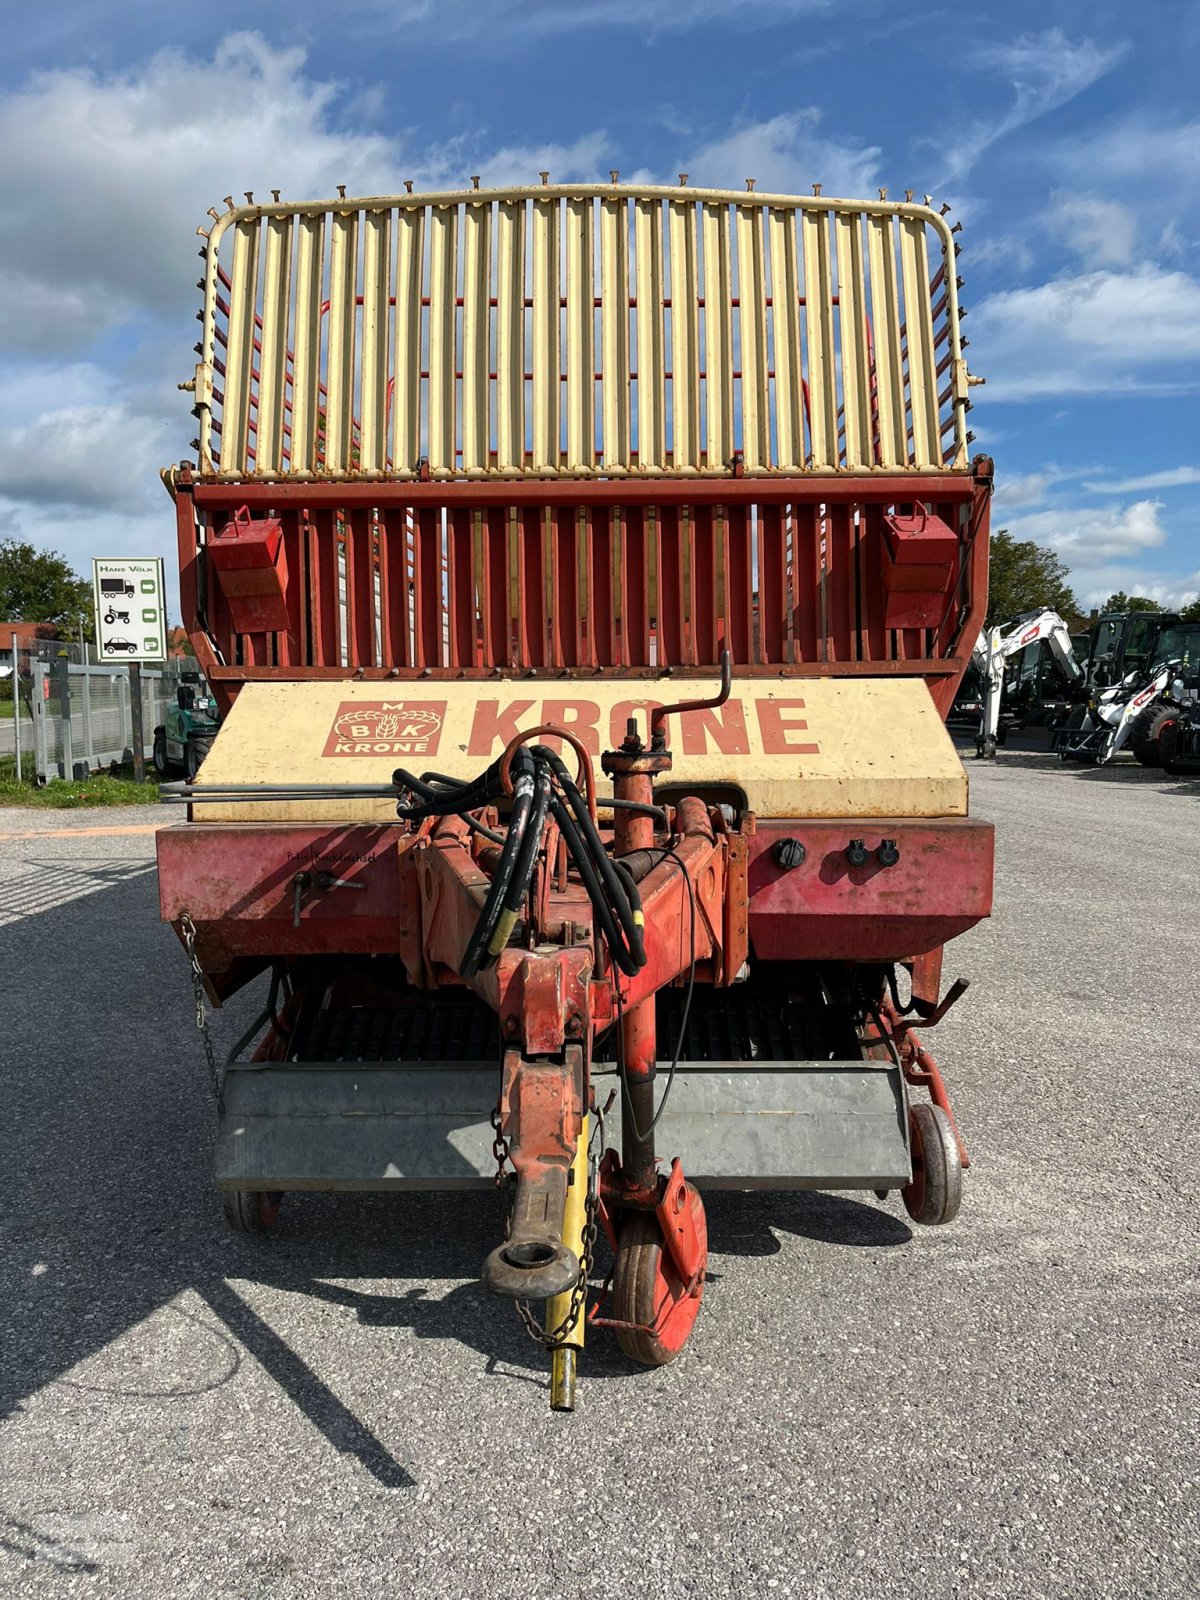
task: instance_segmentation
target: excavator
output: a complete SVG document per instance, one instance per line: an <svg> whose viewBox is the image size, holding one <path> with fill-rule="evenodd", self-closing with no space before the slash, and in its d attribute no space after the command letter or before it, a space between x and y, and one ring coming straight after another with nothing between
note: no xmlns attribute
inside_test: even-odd
<svg viewBox="0 0 1200 1600"><path fill-rule="evenodd" d="M1005 668L1011 658L1031 645L1045 642L1055 663L1070 690L1083 690L1086 673L1076 657L1067 623L1055 612L1047 609L1039 613L1026 613L1006 630L998 625L982 631L973 650L972 662L982 686L981 716L976 744L976 756L982 759L994 758L1001 738L1000 717L1004 690Z"/></svg>

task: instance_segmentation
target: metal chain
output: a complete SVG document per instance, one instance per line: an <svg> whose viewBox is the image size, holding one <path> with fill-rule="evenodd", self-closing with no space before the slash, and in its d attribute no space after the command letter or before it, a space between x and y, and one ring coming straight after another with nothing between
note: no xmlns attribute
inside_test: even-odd
<svg viewBox="0 0 1200 1600"><path fill-rule="evenodd" d="M222 1083L207 1022L206 1000L203 982L203 973L195 953L196 927L189 913L185 911L180 918L180 925L184 940L185 949L190 963L195 1005L196 1027L200 1034L214 1099L219 1104L221 1099Z"/></svg>
<svg viewBox="0 0 1200 1600"><path fill-rule="evenodd" d="M588 1171L588 1189L580 1238L579 1267L566 1314L553 1330L545 1330L526 1301L514 1300L516 1309L530 1337L543 1347L552 1350L563 1345L583 1310L594 1254L598 1220L598 1173L603 1144L603 1120L598 1114L593 1126L599 1130L601 1150L594 1158L589 1150ZM501 1132L501 1112L498 1104L491 1114L491 1124L494 1130L493 1153L497 1161L496 1185L500 1191L505 1234L507 1238L509 1219L507 1200L508 1180L507 1170L508 1145Z"/></svg>

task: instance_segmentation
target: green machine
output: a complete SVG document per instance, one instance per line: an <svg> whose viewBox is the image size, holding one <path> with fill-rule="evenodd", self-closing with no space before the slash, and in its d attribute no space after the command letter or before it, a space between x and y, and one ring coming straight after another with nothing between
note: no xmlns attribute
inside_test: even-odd
<svg viewBox="0 0 1200 1600"><path fill-rule="evenodd" d="M153 763L160 777L168 777L174 769L182 767L189 781L196 776L217 732L218 718L215 703L210 695L198 693L201 682L200 674L196 671L182 672L175 704L168 707L165 724L155 728L153 742Z"/></svg>

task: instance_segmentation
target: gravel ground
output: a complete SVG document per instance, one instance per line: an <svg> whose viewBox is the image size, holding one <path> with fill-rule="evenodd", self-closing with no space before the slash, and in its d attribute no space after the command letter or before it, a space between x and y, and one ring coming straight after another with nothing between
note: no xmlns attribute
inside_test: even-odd
<svg viewBox="0 0 1200 1600"><path fill-rule="evenodd" d="M837 1196L712 1196L711 1279L691 1346L671 1369L637 1372L600 1336L586 1355L576 1416L549 1413L544 1363L510 1314L482 1294L475 1274L496 1226L491 1197L298 1197L287 1204L278 1238L260 1243L227 1234L207 1178L211 1128L182 952L156 919L153 841L144 812L71 815L0 811L0 1056L3 1066L0 1436L0 1591L6 1596L180 1597L597 1595L650 1596L1194 1596L1200 1589L1200 1344L1197 1251L1200 785L1130 768L1077 772L1010 749L991 767L971 765L975 810L999 826L996 917L955 944L946 971L971 977L971 991L936 1036L973 1159L962 1217L951 1228L911 1233L899 1204Z"/></svg>

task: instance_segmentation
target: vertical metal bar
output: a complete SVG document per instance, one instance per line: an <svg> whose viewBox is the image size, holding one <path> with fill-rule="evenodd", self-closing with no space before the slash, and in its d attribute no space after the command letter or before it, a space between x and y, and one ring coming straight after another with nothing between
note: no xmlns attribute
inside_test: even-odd
<svg viewBox="0 0 1200 1600"><path fill-rule="evenodd" d="M663 327L663 304L662 208L660 202L638 199L635 213L636 275L637 417L637 460L642 471L658 469L665 465L665 373Z"/></svg>
<svg viewBox="0 0 1200 1600"><path fill-rule="evenodd" d="M740 205L737 210L738 276L742 419L742 447L746 468L755 469L770 465L767 320L765 269L761 210Z"/></svg>
<svg viewBox="0 0 1200 1600"><path fill-rule="evenodd" d="M443 639L444 625L442 538L443 513L440 507L421 506L415 511L414 532L413 588L415 648L414 665L433 668L443 665Z"/></svg>
<svg viewBox="0 0 1200 1600"><path fill-rule="evenodd" d="M688 543L689 567L689 589L691 597L691 659L705 665L714 664L718 661L717 627L718 623L716 540L713 506L707 504L693 507L691 513L691 537Z"/></svg>
<svg viewBox="0 0 1200 1600"><path fill-rule="evenodd" d="M613 582L613 561L619 541L620 509L601 503L589 508L590 537L588 541L591 562L588 625L592 651L588 663L601 668L617 666L620 660L615 607L618 601Z"/></svg>
<svg viewBox="0 0 1200 1600"><path fill-rule="evenodd" d="M224 473L247 474L252 470L253 446L253 427L251 416L255 351L259 241L259 221L253 218L234 223L225 372L221 422L221 469Z"/></svg>
<svg viewBox="0 0 1200 1600"><path fill-rule="evenodd" d="M394 506L381 513L381 581L385 666L405 668L414 664L410 632L411 565L410 561L408 521L410 514L406 506Z"/></svg>
<svg viewBox="0 0 1200 1600"><path fill-rule="evenodd" d="M127 668L131 722L131 743L133 759L133 780L140 784L145 782L145 749L143 703L140 664L132 661ZM73 752L71 748L69 710L63 721L63 754L64 776L69 779L73 776ZM64 680L68 677L64 670Z"/></svg>
<svg viewBox="0 0 1200 1600"><path fill-rule="evenodd" d="M680 508L674 505L660 506L654 508L657 557L654 591L651 607L651 618L656 624L660 665L680 665L684 659L683 636L683 612L685 600L681 543Z"/></svg>
<svg viewBox="0 0 1200 1600"><path fill-rule="evenodd" d="M629 220L626 200L604 198L601 204L601 330L602 364L601 394L602 412L602 465L607 469L627 468L631 463L631 392L629 274Z"/></svg>
<svg viewBox="0 0 1200 1600"><path fill-rule="evenodd" d="M335 212L330 219L331 242L328 317L328 355L325 402L325 465L329 472L345 473L352 467L354 459L355 370L358 212Z"/></svg>
<svg viewBox="0 0 1200 1600"><path fill-rule="evenodd" d="M863 248L862 218L859 213L837 215L835 219L839 305L839 318L845 465L852 468L870 465L874 462L872 403Z"/></svg>
<svg viewBox="0 0 1200 1600"><path fill-rule="evenodd" d="M855 624L853 594L852 509L843 505L829 505L825 511L827 559L826 563L827 591L827 617L826 626L829 661L847 662L854 659L854 642Z"/></svg>
<svg viewBox="0 0 1200 1600"><path fill-rule="evenodd" d="M319 467L319 449L321 394L322 283L323 277L324 215L304 215L296 218L297 240L296 296L292 359L292 396L289 470L295 475L311 475Z"/></svg>
<svg viewBox="0 0 1200 1600"><path fill-rule="evenodd" d="M566 401L567 467L573 471L591 471L595 462L595 394L593 208L591 199L571 198L566 203Z"/></svg>
<svg viewBox="0 0 1200 1600"><path fill-rule="evenodd" d="M450 654L449 665L471 669L479 664L477 614L473 562L473 525L475 513L470 507L455 507L448 517L448 621Z"/></svg>
<svg viewBox="0 0 1200 1600"><path fill-rule="evenodd" d="M808 357L809 412L812 466L833 467L840 464L837 419L837 393L828 212L804 211L801 216Z"/></svg>
<svg viewBox="0 0 1200 1600"><path fill-rule="evenodd" d="M456 431L455 427L456 361L457 208L440 204L430 210L431 245L430 250L428 382L428 453L430 469L435 473L450 473L456 468Z"/></svg>
<svg viewBox="0 0 1200 1600"><path fill-rule="evenodd" d="M373 530L370 508L357 507L347 512L346 571L347 638L350 665L354 667L375 665L374 640L375 565L373 555Z"/></svg>
<svg viewBox="0 0 1200 1600"><path fill-rule="evenodd" d="M532 207L533 241L532 280L533 466L535 470L558 470L561 464L561 352L560 348L561 296L559 234L559 207L556 199L536 200Z"/></svg>
<svg viewBox="0 0 1200 1600"><path fill-rule="evenodd" d="M727 626L726 641L735 666L751 664L754 655L752 548L749 506L744 502L736 502L724 508L724 527L726 558L726 608Z"/></svg>
<svg viewBox="0 0 1200 1600"><path fill-rule="evenodd" d="M777 447L774 464L781 470L792 471L803 467L805 459L803 392L800 322L800 285L797 255L796 212L773 207L768 216L771 261L772 309Z"/></svg>
<svg viewBox="0 0 1200 1600"><path fill-rule="evenodd" d="M758 506L759 582L759 605L763 660L768 665L782 665L787 657L787 616L788 608L785 570L786 556L783 523L783 508L775 503Z"/></svg>
<svg viewBox="0 0 1200 1600"><path fill-rule="evenodd" d="M11 635L13 697L15 776L18 782L23 781L22 746L20 704L19 648L17 635L15 631Z"/></svg>
<svg viewBox="0 0 1200 1600"><path fill-rule="evenodd" d="M482 526L485 546L485 565L486 585L484 615L490 647L487 664L496 667L506 667L514 661L514 652L509 616L508 593L508 546L510 513L507 507L492 507L487 510Z"/></svg>
<svg viewBox="0 0 1200 1600"><path fill-rule="evenodd" d="M864 660L887 660L887 632L884 622L886 600L882 572L882 526L883 506L877 503L865 503L861 508L862 525L860 535L860 602Z"/></svg>
<svg viewBox="0 0 1200 1600"><path fill-rule="evenodd" d="M88 773L95 768L95 758L93 734L91 692L91 671L85 663L81 674L83 697L83 719L84 753Z"/></svg>
<svg viewBox="0 0 1200 1600"><path fill-rule="evenodd" d="M364 472L381 472L388 466L389 346L390 240L392 215L389 210L377 209L363 213L362 223L363 237L361 391L358 468Z"/></svg>
<svg viewBox="0 0 1200 1600"><path fill-rule="evenodd" d="M414 474L421 451L421 383L423 259L424 247L424 208L403 206L397 211L395 245L395 302L392 365L393 388L391 430L391 456L394 470Z"/></svg>
<svg viewBox="0 0 1200 1600"><path fill-rule="evenodd" d="M621 614L624 664L643 666L650 664L650 547L651 541L646 526L647 512L641 505L622 508L622 549L618 554L618 568L622 592Z"/></svg>
<svg viewBox="0 0 1200 1600"><path fill-rule="evenodd" d="M729 208L723 204L705 204L702 214L704 282L704 345L706 426L705 463L711 469L721 467L730 462L735 450L733 325L730 223Z"/></svg>
<svg viewBox="0 0 1200 1600"><path fill-rule="evenodd" d="M491 265L490 235L491 205L469 204L464 209L464 259L462 333L462 469L468 473L483 473L489 466L491 437L490 376L490 285Z"/></svg>
<svg viewBox="0 0 1200 1600"><path fill-rule="evenodd" d="M911 408L912 463L917 469L940 465L940 433L938 422L936 359L934 353L925 223L920 219L904 217L899 222L901 269L904 297L904 341L906 346L908 394Z"/></svg>
<svg viewBox="0 0 1200 1600"><path fill-rule="evenodd" d="M821 592L820 551L823 528L820 505L809 503L792 506L791 584L792 632L795 658L802 662L814 662L823 658L819 639L821 624Z"/></svg>
<svg viewBox="0 0 1200 1600"><path fill-rule="evenodd" d="M593 591L592 563L593 551L592 525L593 519L593 506L578 507L574 514L574 530L576 553L575 579L572 588L574 648L574 662L578 665L596 666L595 628L596 624L592 615Z"/></svg>
<svg viewBox="0 0 1200 1600"><path fill-rule="evenodd" d="M500 202L497 209L496 405L497 423L497 467L500 472L522 471L525 466L526 413L525 346L525 205L519 201Z"/></svg>
<svg viewBox="0 0 1200 1600"><path fill-rule="evenodd" d="M291 259L292 220L288 217L266 218L262 301L255 471L259 474L277 474L284 466L286 395Z"/></svg>
<svg viewBox="0 0 1200 1600"><path fill-rule="evenodd" d="M700 464L700 381L698 281L696 230L696 208L692 203L672 201L668 205L668 221L670 238L671 324L672 463L675 470L697 468Z"/></svg>

